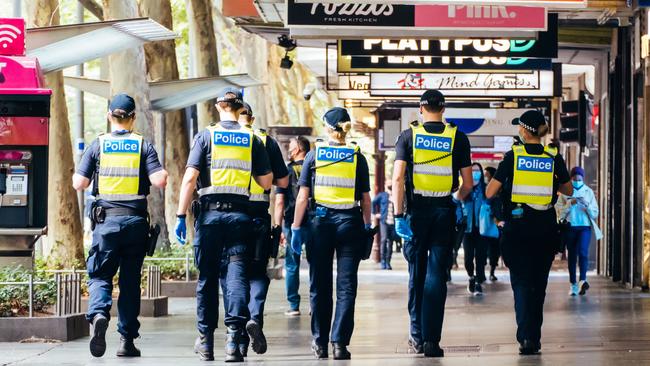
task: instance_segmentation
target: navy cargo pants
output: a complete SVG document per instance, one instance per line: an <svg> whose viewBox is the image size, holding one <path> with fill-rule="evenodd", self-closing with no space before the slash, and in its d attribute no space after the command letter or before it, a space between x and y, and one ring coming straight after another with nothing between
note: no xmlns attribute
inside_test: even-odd
<svg viewBox="0 0 650 366"><path fill-rule="evenodd" d="M418 343L428 342L439 343L441 339L447 291L447 279L449 263L451 259L452 243L455 227L455 215L454 208L450 200L449 205L440 205L428 207L414 207L411 217L411 226L413 233L412 245L409 263L409 312L411 316L411 336Z"/></svg>
<svg viewBox="0 0 650 366"><path fill-rule="evenodd" d="M502 254L506 265L509 269L514 297L517 327L517 339L521 344L525 339L535 343L540 342L543 319L543 310L549 273L560 239L558 231L555 210L538 211L525 207L524 218L509 220L503 228Z"/></svg>
<svg viewBox="0 0 650 366"><path fill-rule="evenodd" d="M200 272L197 285L197 328L200 333L207 336L211 336L217 327L218 315L218 296L220 264L224 250L229 257L226 281L227 285L228 309L224 317L226 326L233 326L239 329L243 329L248 318L249 282L246 274L248 263L246 257L247 243L252 222L247 214L240 212L225 212L212 210L201 212L195 223L196 238L194 243L195 263Z"/></svg>
<svg viewBox="0 0 650 366"><path fill-rule="evenodd" d="M110 216L105 219L104 223L97 224L93 233L93 239L87 260L89 302L86 318L91 322L95 315L101 314L110 320L110 310L112 306L113 279L119 268L118 327L118 332L127 339L133 339L139 336L140 323L137 318L140 312L141 280L141 272L147 246L148 226L146 219L138 216Z"/></svg>
<svg viewBox="0 0 650 366"><path fill-rule="evenodd" d="M357 274L362 252L364 247L365 235L362 216L359 209L345 210L334 210L328 209L325 217L314 217L312 221L312 239L308 243L308 259L310 266L310 298L312 314L311 323L312 336L315 342L325 348L330 340L330 328L331 330L331 342L349 346L354 326L354 312L358 281ZM332 275L334 255L335 253L337 261L336 297L336 307L332 324L333 302L333 279Z"/></svg>
<svg viewBox="0 0 650 366"><path fill-rule="evenodd" d="M250 286L250 290L248 306L249 318L263 326L264 316L264 308L270 283L270 280L267 275L268 258L270 257L270 243L265 243L267 246L260 251L255 251L255 240L263 240L270 238L269 234L271 219L267 211L266 213L252 216L253 225L250 230L256 232L250 236L251 242L248 246L248 258L250 258L248 266L247 274ZM220 280L224 301L224 308L228 309L229 298L228 297L228 287L227 283L228 265L230 259L228 255L223 255L220 265L221 269ZM265 237L255 237L259 234Z"/></svg>

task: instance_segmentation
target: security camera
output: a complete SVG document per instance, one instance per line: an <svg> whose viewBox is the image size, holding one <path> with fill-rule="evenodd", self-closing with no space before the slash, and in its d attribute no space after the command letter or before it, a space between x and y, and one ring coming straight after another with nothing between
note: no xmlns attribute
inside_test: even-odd
<svg viewBox="0 0 650 366"><path fill-rule="evenodd" d="M317 86L313 83L310 83L306 85L303 91L303 96L306 101L309 101L315 92Z"/></svg>

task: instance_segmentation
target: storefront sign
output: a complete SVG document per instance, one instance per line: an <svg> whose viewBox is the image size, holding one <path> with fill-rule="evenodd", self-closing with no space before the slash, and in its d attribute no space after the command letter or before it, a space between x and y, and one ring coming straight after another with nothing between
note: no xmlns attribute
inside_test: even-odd
<svg viewBox="0 0 650 366"><path fill-rule="evenodd" d="M549 18L549 30L545 32L539 32L537 39L520 40L498 39L378 39L352 40L340 40L338 45L341 55L348 56L392 56L396 55L405 56L432 56L436 57L449 56L485 56L508 57L545 58L556 58L558 53L557 15L551 14Z"/></svg>
<svg viewBox="0 0 650 366"><path fill-rule="evenodd" d="M445 120L456 124L463 133L481 136L516 136L518 131L518 127L511 124L512 119L521 116L528 109L480 108L446 108L444 115ZM403 108L401 112L402 123L402 127L405 128L405 123L415 120L419 120L421 116L419 112L419 108ZM510 146L513 140L510 138Z"/></svg>
<svg viewBox="0 0 650 366"><path fill-rule="evenodd" d="M476 6L501 5L532 6L540 6L549 7L557 9L572 8L583 8L587 6L587 0L357 0L353 3L360 4L411 4L415 5L440 3L443 4L453 4L457 6L472 5ZM328 3L337 4L350 4L351 0L327 0ZM310 4L319 3L323 0L296 0L295 3L306 3Z"/></svg>
<svg viewBox="0 0 650 366"><path fill-rule="evenodd" d="M370 96L420 96L425 89L436 89L450 96L506 97L520 96L527 97L533 96L548 97L553 96L554 75L553 71L534 71L527 73L469 73L465 74L451 73L408 73L404 74L386 73L379 73L371 74L370 81Z"/></svg>
<svg viewBox="0 0 650 366"><path fill-rule="evenodd" d="M287 0L287 26L291 28L321 26L339 28L366 28L370 27L399 28L403 31L410 29L424 29L489 30L501 29L506 30L515 29L525 31L543 31L547 29L546 9L542 7L529 7L501 5L394 5L385 3L367 4L351 3L339 4L327 2L299 3L293 0Z"/></svg>
<svg viewBox="0 0 650 366"><path fill-rule="evenodd" d="M507 71L518 70L550 70L553 62L549 59L537 59L506 57L484 57L478 56L474 57L458 56L453 57L411 56L342 56L339 51L337 67L339 73L389 72L426 72L438 70L453 70L457 72L483 70L503 70Z"/></svg>

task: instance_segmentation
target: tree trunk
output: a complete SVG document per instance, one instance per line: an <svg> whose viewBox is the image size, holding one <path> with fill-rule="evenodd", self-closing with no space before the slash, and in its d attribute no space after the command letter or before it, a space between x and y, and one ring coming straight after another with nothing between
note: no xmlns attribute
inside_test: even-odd
<svg viewBox="0 0 650 366"><path fill-rule="evenodd" d="M180 110L165 113L164 119L165 137L164 145L165 151L165 167L169 174L168 184L165 193L165 215L168 226L173 226L176 220L176 211L178 203L181 183L185 170L185 165L189 151L188 135L185 125L184 113ZM150 81L160 81L179 80L179 75L175 49L175 42L170 40L146 44L144 47L146 62ZM142 16L149 17L169 29L173 29L172 18L172 12L170 0L140 0L140 11ZM175 239L169 237L170 241Z"/></svg>
<svg viewBox="0 0 650 366"><path fill-rule="evenodd" d="M111 87L111 96L120 93L127 93L135 99L136 105L136 130L143 134L146 140L155 144L157 133L160 129L155 125L151 109L150 98L143 47L135 47L109 56L109 64ZM151 223L160 225L161 231L159 242L167 242L168 232L165 221L164 194L162 190L152 187L148 198L149 212L151 219ZM105 20L126 19L139 17L137 5L135 0L103 0Z"/></svg>
<svg viewBox="0 0 650 366"><path fill-rule="evenodd" d="M64 89L62 72L48 73L45 78L46 86L52 89L50 128L49 127L48 214L48 229L47 244L52 249L47 262L68 268L82 264L84 259L83 234L78 205L77 196L71 184L74 167L70 129ZM59 12L55 11L59 4L58 0L29 0L28 5L29 27L39 27L60 24Z"/></svg>
<svg viewBox="0 0 650 366"><path fill-rule="evenodd" d="M190 4L188 7L188 18L190 25L190 35L192 48L191 53L194 57L193 63L195 68L195 77L202 77L219 76L219 70L216 40L213 23L211 6L212 2L204 0L188 0ZM215 106L214 100L210 100L197 105L197 111L198 125L200 129L204 128L212 122L220 120Z"/></svg>

